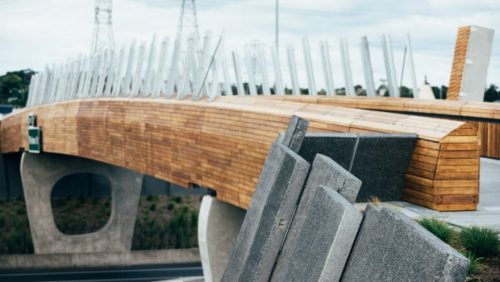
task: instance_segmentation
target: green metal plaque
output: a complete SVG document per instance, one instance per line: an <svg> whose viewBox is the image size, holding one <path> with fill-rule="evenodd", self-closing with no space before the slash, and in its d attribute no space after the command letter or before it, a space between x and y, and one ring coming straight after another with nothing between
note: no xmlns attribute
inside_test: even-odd
<svg viewBox="0 0 500 282"><path fill-rule="evenodd" d="M28 129L28 142L29 146L28 151L31 153L40 153L41 151L41 131L39 127L30 126Z"/></svg>

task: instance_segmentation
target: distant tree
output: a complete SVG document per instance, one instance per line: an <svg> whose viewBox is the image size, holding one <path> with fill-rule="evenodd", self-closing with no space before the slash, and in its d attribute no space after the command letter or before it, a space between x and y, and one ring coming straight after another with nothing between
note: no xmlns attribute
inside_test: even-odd
<svg viewBox="0 0 500 282"><path fill-rule="evenodd" d="M409 89L409 88L405 86L401 86L400 89L400 97L408 98L412 98L414 97L412 92L413 91Z"/></svg>
<svg viewBox="0 0 500 282"><path fill-rule="evenodd" d="M381 84L378 88L376 92L378 96L383 96L387 97L389 96L389 92L388 87L386 84Z"/></svg>
<svg viewBox="0 0 500 282"><path fill-rule="evenodd" d="M231 86L232 94L231 96L234 95L238 94L238 90L237 86L233 85Z"/></svg>
<svg viewBox="0 0 500 282"><path fill-rule="evenodd" d="M486 102L492 102L499 101L500 99L500 91L496 91L499 90L500 90L496 85L492 84L486 91L485 93L484 100Z"/></svg>
<svg viewBox="0 0 500 282"><path fill-rule="evenodd" d="M345 96L346 96L346 91L344 87L340 88L339 88L335 90L336 95Z"/></svg>
<svg viewBox="0 0 500 282"><path fill-rule="evenodd" d="M354 87L356 95L359 96L367 96L366 90L360 85L357 85Z"/></svg>
<svg viewBox="0 0 500 282"><path fill-rule="evenodd" d="M434 95L436 99L441 99L441 92L439 87L433 86L432 85L432 90Z"/></svg>
<svg viewBox="0 0 500 282"><path fill-rule="evenodd" d="M26 103L28 97L31 78L35 72L29 69L27 70L16 71L14 72L9 72L2 76L0 76L0 104L9 104L13 105L17 107L24 107Z"/></svg>
<svg viewBox="0 0 500 282"><path fill-rule="evenodd" d="M443 99L447 99L447 97L448 87L443 85L442 87L441 85L441 98Z"/></svg>

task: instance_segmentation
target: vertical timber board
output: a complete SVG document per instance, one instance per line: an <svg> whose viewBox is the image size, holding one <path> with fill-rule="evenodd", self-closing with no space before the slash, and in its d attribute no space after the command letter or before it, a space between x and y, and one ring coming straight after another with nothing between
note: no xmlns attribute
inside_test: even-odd
<svg viewBox="0 0 500 282"><path fill-rule="evenodd" d="M454 56L450 78L449 86L447 94L447 100L459 100L459 95L461 88L463 75L467 56L467 51L469 43L469 39L471 30L471 26L465 26L459 28L456 41L455 47Z"/></svg>

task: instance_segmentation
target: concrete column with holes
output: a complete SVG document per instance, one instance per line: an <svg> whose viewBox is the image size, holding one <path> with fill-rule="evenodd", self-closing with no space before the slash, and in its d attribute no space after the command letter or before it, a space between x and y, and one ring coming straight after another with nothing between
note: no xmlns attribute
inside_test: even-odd
<svg viewBox="0 0 500 282"><path fill-rule="evenodd" d="M21 174L29 221L36 254L57 254L98 253L122 253L130 251L142 182L142 175L138 173L106 164L86 159L52 154L34 154L24 153L21 162ZM111 184L111 215L106 225L96 232L78 235L66 235L58 230L55 223L50 200L51 191L58 180L65 176L78 173L91 173L101 175L107 178Z"/></svg>

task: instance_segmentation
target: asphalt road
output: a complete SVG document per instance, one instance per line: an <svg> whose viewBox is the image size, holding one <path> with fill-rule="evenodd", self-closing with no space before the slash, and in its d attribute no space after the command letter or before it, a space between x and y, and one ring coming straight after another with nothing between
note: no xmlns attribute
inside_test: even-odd
<svg viewBox="0 0 500 282"><path fill-rule="evenodd" d="M25 271L0 271L0 281L5 282L15 281L16 282L63 281L152 281L156 281L183 277L202 276L202 269L200 264L181 264L179 265L141 266L137 267L109 268L75 269Z"/></svg>

